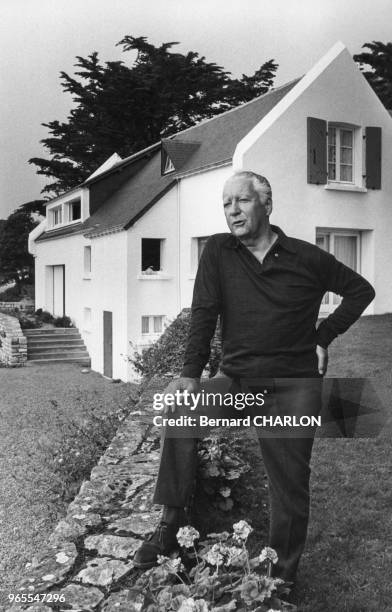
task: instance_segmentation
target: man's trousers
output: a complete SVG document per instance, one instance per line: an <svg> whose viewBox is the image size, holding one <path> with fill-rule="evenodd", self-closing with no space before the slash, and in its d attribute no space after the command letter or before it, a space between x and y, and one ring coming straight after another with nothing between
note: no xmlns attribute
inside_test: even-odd
<svg viewBox="0 0 392 612"><path fill-rule="evenodd" d="M279 558L272 575L294 582L297 567L305 544L309 513L309 493L310 463L315 427L255 427L259 440L269 485L270 511L269 545L276 550ZM202 388L205 394L209 392L225 394L231 393L233 398L239 393L264 393L265 402L263 406L252 406L240 411L233 406L198 403L196 410L192 411L183 405L177 406L173 415L170 411L166 416L176 418L182 415L194 417L198 414L216 418L239 418L249 415L252 423L254 415L264 415L285 417L318 416L321 410L321 398L322 378L317 377L302 379L285 378L271 379L233 380L219 373L215 378L203 381ZM153 499L156 504L180 507L188 507L193 491L197 465L197 438L209 433L203 427L167 426L162 431L160 466Z"/></svg>

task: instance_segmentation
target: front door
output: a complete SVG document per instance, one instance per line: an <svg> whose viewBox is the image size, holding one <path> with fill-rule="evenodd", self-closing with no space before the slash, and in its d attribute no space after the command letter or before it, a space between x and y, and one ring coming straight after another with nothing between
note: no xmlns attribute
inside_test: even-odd
<svg viewBox="0 0 392 612"><path fill-rule="evenodd" d="M52 312L55 317L63 317L65 314L65 280L64 265L58 265L56 266L52 266L52 288L53 286L52 295Z"/></svg>
<svg viewBox="0 0 392 612"><path fill-rule="evenodd" d="M103 374L109 378L112 378L113 374L113 366L112 331L112 312L104 311L103 314L103 364L104 362Z"/></svg>

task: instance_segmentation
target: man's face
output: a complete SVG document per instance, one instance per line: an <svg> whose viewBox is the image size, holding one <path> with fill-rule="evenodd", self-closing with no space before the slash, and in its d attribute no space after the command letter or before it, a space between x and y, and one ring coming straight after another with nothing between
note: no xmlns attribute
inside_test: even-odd
<svg viewBox="0 0 392 612"><path fill-rule="evenodd" d="M223 192L223 203L226 220L230 230L234 236L240 239L255 239L262 235L264 230L268 225L268 215L271 210L271 203L267 193L260 195L255 190L251 179L244 177L234 177L226 181Z"/></svg>

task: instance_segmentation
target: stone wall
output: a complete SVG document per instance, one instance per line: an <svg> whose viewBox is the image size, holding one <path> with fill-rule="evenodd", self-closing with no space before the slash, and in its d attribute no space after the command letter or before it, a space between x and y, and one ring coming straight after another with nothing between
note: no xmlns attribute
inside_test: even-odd
<svg viewBox="0 0 392 612"><path fill-rule="evenodd" d="M33 313L35 308L34 301L30 300L22 300L24 301L12 302L8 302L0 301L0 310L13 311L16 309L24 313Z"/></svg>
<svg viewBox="0 0 392 612"><path fill-rule="evenodd" d="M4 314L0 312L0 363L3 363L9 366L23 366L27 360L27 340L22 331L18 319L9 315Z"/></svg>
<svg viewBox="0 0 392 612"><path fill-rule="evenodd" d="M25 576L14 591L31 599L37 594L46 594L46 602L37 604L19 603L9 608L8 612L15 612L26 609L30 612L61 610L116 612L133 612L141 610L143 599L131 588L142 572L133 567L132 557L145 536L153 531L159 519L161 508L151 503L154 484L159 461L159 431L151 424L152 406L152 397L155 392L161 392L166 383L164 379L153 379L143 392L132 412L120 427L110 446L91 473L90 480L83 483L77 496L69 506L67 514L58 524L49 538L46 548L42 550L38 558L27 564ZM57 604L49 601L49 594L58 594L64 601Z"/></svg>

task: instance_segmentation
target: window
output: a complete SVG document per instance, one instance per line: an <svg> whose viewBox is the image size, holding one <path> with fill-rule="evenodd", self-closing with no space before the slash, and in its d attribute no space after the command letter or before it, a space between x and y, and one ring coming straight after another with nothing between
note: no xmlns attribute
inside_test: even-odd
<svg viewBox="0 0 392 612"><path fill-rule="evenodd" d="M141 269L144 274L153 274L159 272L162 268L162 246L163 240L157 239L143 238L142 241Z"/></svg>
<svg viewBox="0 0 392 612"><path fill-rule="evenodd" d="M199 262L209 236L205 236L207 237L201 237L197 238L197 262Z"/></svg>
<svg viewBox="0 0 392 612"><path fill-rule="evenodd" d="M62 223L62 208L63 207L59 206L50 210L51 220L51 225L54 226L58 225Z"/></svg>
<svg viewBox="0 0 392 612"><path fill-rule="evenodd" d="M175 169L175 168L172 161L168 155L166 154L164 162L163 174L166 174L174 171Z"/></svg>
<svg viewBox="0 0 392 612"><path fill-rule="evenodd" d="M151 316L142 316L141 327L143 335L148 334L161 334L163 330L163 325L164 315L155 316L157 315L153 315Z"/></svg>
<svg viewBox="0 0 392 612"><path fill-rule="evenodd" d="M69 222L75 221L81 219L81 203L80 199L75 201L68 204L68 218Z"/></svg>
<svg viewBox="0 0 392 612"><path fill-rule="evenodd" d="M363 126L350 123L350 116L347 123L332 121L327 123L326 119L307 117L307 183L317 185L325 185L325 189L334 190L365 192L369 189L381 189L382 143L382 131L380 127Z"/></svg>
<svg viewBox="0 0 392 612"><path fill-rule="evenodd" d="M340 229L332 230L316 229L316 245L335 256L340 261L349 267L358 272L360 271L360 240L361 236L360 232ZM332 309L341 302L341 297L331 293L327 293L324 297L322 303L322 310Z"/></svg>
<svg viewBox="0 0 392 612"><path fill-rule="evenodd" d="M353 163L354 165L354 130L349 128L328 125L328 180L350 183L354 183Z"/></svg>
<svg viewBox="0 0 392 612"><path fill-rule="evenodd" d="M90 276L91 274L91 246L85 246L84 249L84 275L86 276Z"/></svg>

